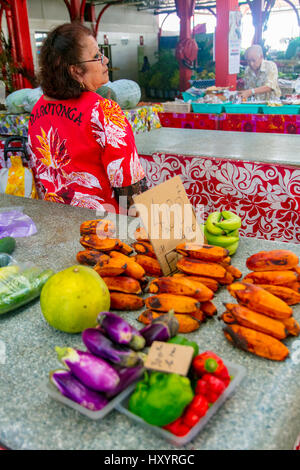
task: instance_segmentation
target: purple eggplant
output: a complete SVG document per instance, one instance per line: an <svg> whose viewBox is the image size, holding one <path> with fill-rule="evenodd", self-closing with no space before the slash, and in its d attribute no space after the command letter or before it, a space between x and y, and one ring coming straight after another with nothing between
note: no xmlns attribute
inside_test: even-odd
<svg viewBox="0 0 300 470"><path fill-rule="evenodd" d="M115 342L119 344L128 346L135 350L139 350L144 348L145 344L145 340L138 330L133 327L127 322L117 314L110 312L101 312L98 316L97 321L105 331L108 336Z"/></svg>
<svg viewBox="0 0 300 470"><path fill-rule="evenodd" d="M138 366L130 368L122 368L116 367L116 371L120 377L120 381L116 388L112 391L105 394L109 398L111 398L115 396L121 392L131 384L141 377L145 369L144 369L143 365L138 365Z"/></svg>
<svg viewBox="0 0 300 470"><path fill-rule="evenodd" d="M49 377L51 383L54 384L61 394L82 406L92 411L98 411L102 409L107 405L108 401L106 397L101 394L89 389L73 376L71 372L63 369L58 369L50 372Z"/></svg>
<svg viewBox="0 0 300 470"><path fill-rule="evenodd" d="M170 338L171 338L177 335L179 328L179 323L177 319L174 314L175 314L174 310L172 308L167 314L161 315L152 322L155 323L162 323L167 325L170 333Z"/></svg>
<svg viewBox="0 0 300 470"><path fill-rule="evenodd" d="M55 349L59 360L67 367L77 379L90 389L102 392L109 392L114 389L119 384L120 380L118 375L111 365L109 365L106 361L95 356L89 352L82 351L67 347L65 348L56 347Z"/></svg>
<svg viewBox="0 0 300 470"><path fill-rule="evenodd" d="M89 351L97 356L110 361L111 362L120 366L127 367L133 367L140 363L140 358L136 352L130 349L120 345L116 345L108 338L103 335L98 329L94 328L90 328L83 331L82 337L83 342Z"/></svg>
<svg viewBox="0 0 300 470"><path fill-rule="evenodd" d="M178 321L174 315L174 311L170 310L166 315L162 315L152 321L152 323L143 328L140 332L144 337L146 341L146 345L149 346L155 341L167 341L178 333L179 325Z"/></svg>
<svg viewBox="0 0 300 470"><path fill-rule="evenodd" d="M170 334L168 328L165 324L159 323L153 323L149 325L148 325L141 330L141 332L144 337L146 341L146 345L149 346L155 341L162 341L164 342L169 340L170 338Z"/></svg>

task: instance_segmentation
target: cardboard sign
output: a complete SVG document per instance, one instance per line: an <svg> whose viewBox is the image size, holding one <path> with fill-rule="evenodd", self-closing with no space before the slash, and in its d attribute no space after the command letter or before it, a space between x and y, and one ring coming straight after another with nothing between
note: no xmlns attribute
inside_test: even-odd
<svg viewBox="0 0 300 470"><path fill-rule="evenodd" d="M135 206L150 240L164 275L166 276L176 271L176 265L178 260L181 256L176 251L176 246L183 242L196 242L203 244L204 240L203 235L197 222L193 207L190 203L183 185L180 176L176 176L157 186L141 194L133 196Z"/></svg>
<svg viewBox="0 0 300 470"><path fill-rule="evenodd" d="M169 373L175 373L181 375L186 376L189 370L194 352L193 347L174 344L157 341L154 341L151 346L144 366L148 369Z"/></svg>

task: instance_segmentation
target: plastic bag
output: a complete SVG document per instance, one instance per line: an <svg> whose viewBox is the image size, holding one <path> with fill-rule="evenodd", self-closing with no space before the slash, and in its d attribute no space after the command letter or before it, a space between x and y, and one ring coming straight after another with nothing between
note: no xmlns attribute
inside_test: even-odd
<svg viewBox="0 0 300 470"><path fill-rule="evenodd" d="M42 288L47 281L54 273L51 269L44 270L26 262L23 266L18 264L11 264L5 267L0 268L0 315L6 313L26 304L40 295Z"/></svg>
<svg viewBox="0 0 300 470"><path fill-rule="evenodd" d="M3 193L21 197L25 197L34 199L38 199L38 197L35 183L33 171L25 166L23 164L22 157L18 155L11 155L8 159L10 162L9 168L0 168L0 193Z"/></svg>
<svg viewBox="0 0 300 470"><path fill-rule="evenodd" d="M38 88L32 89L29 90L24 99L23 105L24 109L26 112L30 113L37 102L43 94L43 92L41 88L39 86Z"/></svg>
<svg viewBox="0 0 300 470"><path fill-rule="evenodd" d="M97 89L96 93L106 99L110 99L116 102L117 102L117 96L113 89L110 87L112 86L104 85L103 86L98 89Z"/></svg>
<svg viewBox="0 0 300 470"><path fill-rule="evenodd" d="M17 210L13 210L6 212L0 212L0 238L3 238L9 236L16 238L30 236L38 232L34 223L30 217Z"/></svg>
<svg viewBox="0 0 300 470"><path fill-rule="evenodd" d="M43 93L40 87L34 89L28 88L21 89L16 91L12 93L7 97L5 102L8 112L15 114L27 112L31 112L35 104L39 100Z"/></svg>
<svg viewBox="0 0 300 470"><path fill-rule="evenodd" d="M8 112L13 114L24 113L24 108L23 104L26 96L28 92L29 88L25 88L16 91L12 93L7 97L5 102L7 109Z"/></svg>
<svg viewBox="0 0 300 470"><path fill-rule="evenodd" d="M139 102L141 98L141 89L139 85L134 81L125 79L121 79L109 83L95 91L100 95L105 98L109 98L118 103L121 109L131 109L136 107Z"/></svg>

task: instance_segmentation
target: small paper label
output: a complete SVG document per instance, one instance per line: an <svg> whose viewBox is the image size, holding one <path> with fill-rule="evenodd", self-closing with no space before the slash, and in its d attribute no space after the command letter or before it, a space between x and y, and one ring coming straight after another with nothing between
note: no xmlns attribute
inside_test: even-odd
<svg viewBox="0 0 300 470"><path fill-rule="evenodd" d="M151 346L148 355L145 366L148 369L170 373L175 373L184 376L186 376L189 370L194 352L194 347L156 341L154 341Z"/></svg>

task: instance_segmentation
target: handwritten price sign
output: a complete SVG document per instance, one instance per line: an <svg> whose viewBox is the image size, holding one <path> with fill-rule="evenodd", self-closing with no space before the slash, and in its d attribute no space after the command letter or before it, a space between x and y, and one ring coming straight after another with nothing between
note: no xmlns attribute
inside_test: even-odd
<svg viewBox="0 0 300 470"><path fill-rule="evenodd" d="M154 341L151 346L148 355L145 366L148 369L170 373L175 373L181 375L186 376L190 367L194 352L194 349L190 346L176 345L176 344L160 342L161 341Z"/></svg>
<svg viewBox="0 0 300 470"><path fill-rule="evenodd" d="M183 184L179 175L176 176L141 194L133 196L136 209L151 242L158 261L165 277L176 271L176 265L178 260L181 256L176 252L176 246L183 242L187 242L196 241L203 244L204 239L200 228L198 225L193 207L190 203Z"/></svg>

